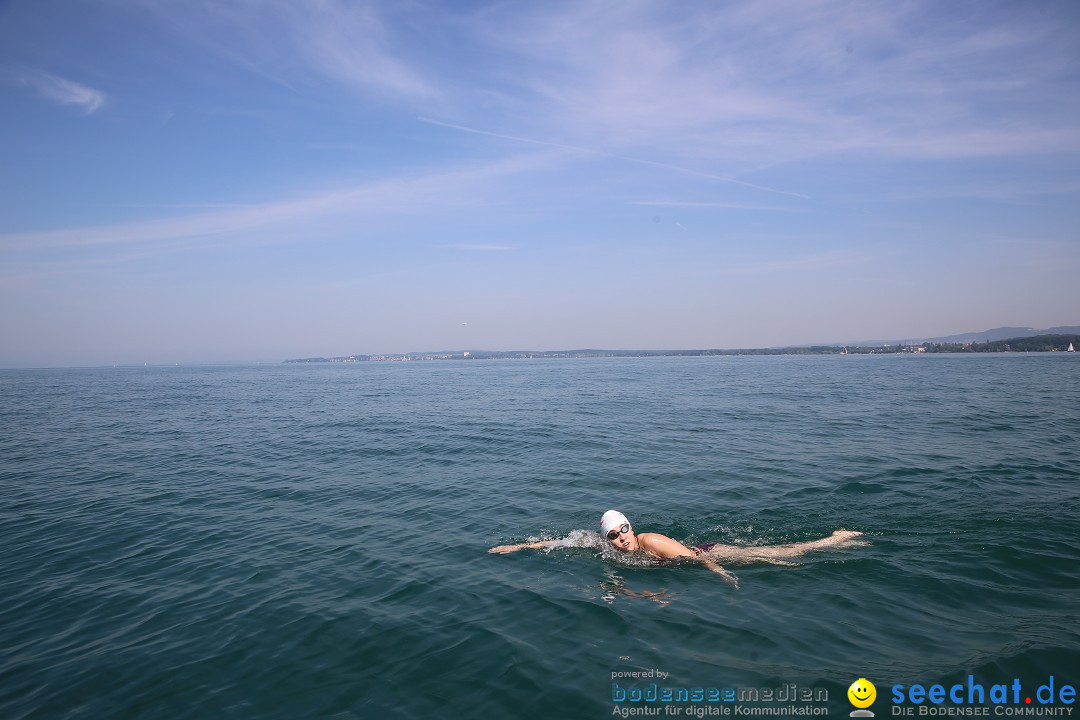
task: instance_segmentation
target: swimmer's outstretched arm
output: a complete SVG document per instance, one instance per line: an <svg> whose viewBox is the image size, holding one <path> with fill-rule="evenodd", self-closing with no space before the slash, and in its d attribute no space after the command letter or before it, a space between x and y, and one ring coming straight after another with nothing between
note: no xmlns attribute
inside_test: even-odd
<svg viewBox="0 0 1080 720"><path fill-rule="evenodd" d="M537 542L495 546L488 550L488 554L504 554L518 551L524 549L536 549L555 546L562 544L563 540L546 540Z"/></svg>

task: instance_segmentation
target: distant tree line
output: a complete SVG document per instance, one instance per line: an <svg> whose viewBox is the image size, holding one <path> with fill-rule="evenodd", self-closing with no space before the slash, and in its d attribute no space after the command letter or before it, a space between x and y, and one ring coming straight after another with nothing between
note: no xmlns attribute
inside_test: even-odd
<svg viewBox="0 0 1080 720"><path fill-rule="evenodd" d="M1080 346L1080 335L1062 335L1052 334L985 342L981 343L976 342L960 344L956 343L947 343L939 344L929 343L925 345L927 352L977 353L982 352L1044 352L1065 351L1071 343L1075 347Z"/></svg>
<svg viewBox="0 0 1080 720"><path fill-rule="evenodd" d="M850 354L959 353L1014 352L1049 352L1066 350L1071 342L1076 347L1080 347L1080 335L1052 334L985 342L957 343L925 343L902 345L856 346L824 345L778 348L732 349L644 350L606 350L590 349L555 351L475 351L466 357L462 352L420 353L408 355L410 359L425 360L560 358L710 356L767 355L827 355L840 354L843 348ZM319 357L285 360L286 363L329 363L358 362L398 358L394 356L353 355L355 356L329 358Z"/></svg>

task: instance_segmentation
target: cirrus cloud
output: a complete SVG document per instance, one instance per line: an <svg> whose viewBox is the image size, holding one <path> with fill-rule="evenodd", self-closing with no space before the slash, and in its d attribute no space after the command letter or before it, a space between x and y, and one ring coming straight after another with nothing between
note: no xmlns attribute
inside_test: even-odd
<svg viewBox="0 0 1080 720"><path fill-rule="evenodd" d="M101 91L74 81L60 77L39 69L23 69L13 73L15 80L18 84L32 88L39 96L60 104L76 106L88 115L96 112L106 104L106 95Z"/></svg>

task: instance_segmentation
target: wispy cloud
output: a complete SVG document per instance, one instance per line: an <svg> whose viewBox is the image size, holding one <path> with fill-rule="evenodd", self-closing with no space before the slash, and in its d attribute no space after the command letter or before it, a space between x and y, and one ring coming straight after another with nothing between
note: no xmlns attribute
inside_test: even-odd
<svg viewBox="0 0 1080 720"><path fill-rule="evenodd" d="M234 64L293 89L331 81L363 96L404 103L430 115L425 121L491 137L610 156L781 193L768 183L755 186L753 173L799 160L837 153L922 158L996 157L1080 149L1080 100L1070 88L1075 70L1069 26L1020 5L981 11L944 11L931 1L861 5L839 0L792 3L665 4L639 0L493 4L474 10L331 0L297 3L269 0L257 7L244 3L202 5L145 3L194 41ZM439 49L448 36L469 50L460 62L439 61ZM475 47L483 47L500 61L474 64Z"/></svg>
<svg viewBox="0 0 1080 720"><path fill-rule="evenodd" d="M498 133L424 117L417 117L419 121L434 125L465 132L524 143L555 148L616 159L655 167L726 183L731 183L762 191L806 199L810 196L799 193L768 187L675 164L617 154L598 149Z"/></svg>
<svg viewBox="0 0 1080 720"><path fill-rule="evenodd" d="M126 204L120 207L139 209L207 209L230 208L244 208L257 207L257 205L252 203L215 203L208 202L204 203L138 203Z"/></svg>
<svg viewBox="0 0 1080 720"><path fill-rule="evenodd" d="M319 13L301 13L297 41L320 68L329 75L349 84L377 87L400 95L414 97L430 97L437 94L433 85L411 64L392 50L392 37L371 6L323 2L319 4Z"/></svg>
<svg viewBox="0 0 1080 720"><path fill-rule="evenodd" d="M103 92L77 82L37 69L20 69L11 73L16 83L32 88L41 97L60 104L75 106L87 114L93 114L106 104L106 96Z"/></svg>
<svg viewBox="0 0 1080 720"><path fill-rule="evenodd" d="M734 210L781 212L797 212L798 208L790 207L784 207L733 202L707 201L660 200L645 200L641 201L634 201L633 205L646 206L671 207L700 208L709 208Z"/></svg>
<svg viewBox="0 0 1080 720"><path fill-rule="evenodd" d="M161 15L189 41L197 42L229 62L290 89L328 79L363 94L382 94L392 98L429 99L439 96L437 86L400 48L401 40L380 16L380 6L370 2L343 2L339 0L316 0L298 3L270 0L256 5L245 3L220 3L200 5L149 2L143 5L149 11Z"/></svg>
<svg viewBox="0 0 1080 720"><path fill-rule="evenodd" d="M642 148L674 158L718 161L737 171L720 174L744 176L750 170L836 152L931 158L989 157L1080 150L1080 101L1071 90L1075 69L1073 26L1026 6L1012 5L956 13L931 2L862 5L836 0L796 3L669 4L631 1L585 0L573 3L538 3L528 12L488 12L479 30L488 43L528 60L506 65L518 73L523 64L530 70L504 83L522 127L544 127L575 144L595 144L611 152L637 155Z"/></svg>
<svg viewBox="0 0 1080 720"><path fill-rule="evenodd" d="M259 205L221 205L219 211L100 226L0 235L0 251L38 251L55 247L99 247L160 244L218 236L225 242L268 228L278 229L296 221L311 221L327 217L354 217L360 220L402 214L432 213L478 203L477 197L486 197L508 177L550 166L553 158L542 153L511 157L485 164L431 172L422 175L371 182ZM268 243L277 241L273 233L261 233ZM483 249L478 244L469 249Z"/></svg>

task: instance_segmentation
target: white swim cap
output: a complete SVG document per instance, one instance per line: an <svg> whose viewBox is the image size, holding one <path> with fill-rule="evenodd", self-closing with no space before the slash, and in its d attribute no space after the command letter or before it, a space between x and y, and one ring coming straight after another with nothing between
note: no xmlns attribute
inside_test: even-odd
<svg viewBox="0 0 1080 720"><path fill-rule="evenodd" d="M601 521L601 533L604 537L612 530L620 527L624 524L629 524L628 519L620 512L616 510L609 510L603 514Z"/></svg>

